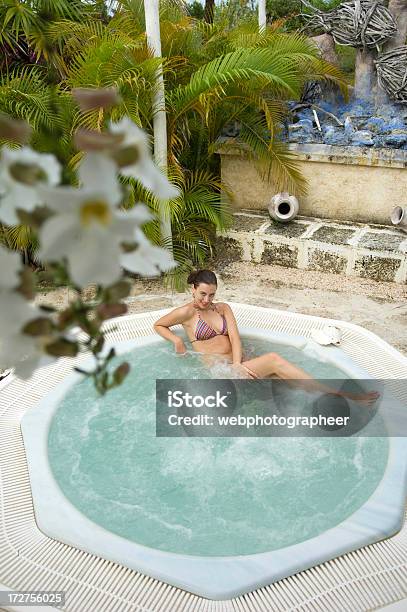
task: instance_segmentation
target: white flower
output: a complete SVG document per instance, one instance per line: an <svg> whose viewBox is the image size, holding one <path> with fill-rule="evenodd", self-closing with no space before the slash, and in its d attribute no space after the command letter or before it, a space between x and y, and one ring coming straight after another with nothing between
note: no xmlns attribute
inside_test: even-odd
<svg viewBox="0 0 407 612"><path fill-rule="evenodd" d="M15 374L22 379L28 379L39 365L45 365L55 359L43 353L43 346L40 341L39 337L33 337L23 334L16 334L5 338L1 338L0 343L0 364L2 369L14 368Z"/></svg>
<svg viewBox="0 0 407 612"><path fill-rule="evenodd" d="M135 239L138 244L138 248L134 251L122 255L120 259L122 266L127 270L145 276L157 276L162 271L167 271L175 267L177 263L172 257L169 251L163 248L153 245L145 236L141 230L135 229Z"/></svg>
<svg viewBox="0 0 407 612"><path fill-rule="evenodd" d="M21 332L22 327L30 320L43 316L42 312L18 293L11 291L0 291L0 310L1 314L0 321L0 338L11 335Z"/></svg>
<svg viewBox="0 0 407 612"><path fill-rule="evenodd" d="M31 211L41 202L36 189L38 184L55 186L60 183L61 166L53 155L38 153L27 146L17 150L4 147L0 152L0 220L9 225L15 225L20 222L16 214L16 209L22 209L26 211Z"/></svg>
<svg viewBox="0 0 407 612"><path fill-rule="evenodd" d="M40 360L44 358L44 354L43 350L45 342L49 341L49 337L39 336L32 336L22 333L22 330L28 322L37 318L46 316L40 310L17 293L6 291L0 291L0 311L2 314L0 318L0 368L8 368L15 367L16 374L22 378L28 378L38 365Z"/></svg>
<svg viewBox="0 0 407 612"><path fill-rule="evenodd" d="M128 212L121 212L116 209L121 200L122 196L116 175L116 167L113 161L102 154L93 153L86 156L79 170L79 175L82 185L79 189L69 187L49 188L41 188L40 192L45 203L58 213L45 222L40 231L40 247L39 258L43 261L58 261L66 257L71 277L76 285L84 287L90 284L110 285L121 277L120 256L122 252L120 243L132 240L135 226L140 225L151 219L151 215L146 206L140 204Z"/></svg>
<svg viewBox="0 0 407 612"><path fill-rule="evenodd" d="M21 258L19 254L11 251L0 246L0 289L14 289L19 283L19 276L18 274L22 267L21 262Z"/></svg>
<svg viewBox="0 0 407 612"><path fill-rule="evenodd" d="M151 158L149 142L147 134L127 117L123 117L119 123L110 123L110 132L124 135L123 147L138 147L139 159L134 163L120 169L121 174L128 177L132 177L139 181L159 199L164 200L169 200L179 196L179 190L169 182L166 176L160 171Z"/></svg>

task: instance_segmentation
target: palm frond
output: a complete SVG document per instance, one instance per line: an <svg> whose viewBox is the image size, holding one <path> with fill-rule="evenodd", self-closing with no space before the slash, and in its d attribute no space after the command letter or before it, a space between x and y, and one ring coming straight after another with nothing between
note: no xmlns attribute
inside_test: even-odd
<svg viewBox="0 0 407 612"><path fill-rule="evenodd" d="M38 247L38 241L36 236L32 229L28 225L7 226L0 224L0 243L14 251L19 251L24 253L28 253L33 256Z"/></svg>
<svg viewBox="0 0 407 612"><path fill-rule="evenodd" d="M299 95L304 76L298 68L299 59L311 60L313 56L306 53L288 50L284 53L277 47L262 49L239 49L215 59L196 71L186 86L180 86L168 94L168 100L174 111L176 120L179 115L193 107L202 95L218 90L226 96L228 87L248 80L261 88L267 87L272 91L295 97Z"/></svg>
<svg viewBox="0 0 407 612"><path fill-rule="evenodd" d="M53 107L53 99L52 88L49 87L44 79L40 68L35 69L27 67L21 69L17 69L7 74L0 75L0 110L14 117L24 119L29 122L35 130L39 130L45 127L49 129L59 122L59 118Z"/></svg>
<svg viewBox="0 0 407 612"><path fill-rule="evenodd" d="M261 176L275 185L277 191L287 191L298 194L305 194L307 190L307 184L299 168L297 159L294 153L289 151L287 144L275 138L270 140L264 119L261 115L253 116L250 112L241 119L241 130L239 136L239 140L246 145L244 149L247 156L257 163Z"/></svg>
<svg viewBox="0 0 407 612"><path fill-rule="evenodd" d="M0 10L0 22L2 25L0 32L0 44L6 43L10 45L17 43L20 36L27 35L34 27L38 27L41 20L35 10L29 4L17 3L13 0L3 0Z"/></svg>

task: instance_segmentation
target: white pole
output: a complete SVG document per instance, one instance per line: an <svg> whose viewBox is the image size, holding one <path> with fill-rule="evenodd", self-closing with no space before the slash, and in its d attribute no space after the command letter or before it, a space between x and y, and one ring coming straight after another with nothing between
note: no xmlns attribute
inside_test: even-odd
<svg viewBox="0 0 407 612"><path fill-rule="evenodd" d="M265 30L266 26L266 0L258 0L258 11L259 27L259 31L261 32Z"/></svg>
<svg viewBox="0 0 407 612"><path fill-rule="evenodd" d="M154 158L156 163L162 170L167 171L167 130L165 104L165 93L162 67L160 67L157 73L157 80L158 86L153 101L154 116L153 118L154 140ZM159 14L159 0L144 0L145 19L147 40L148 44L153 51L155 57L161 57L160 19ZM170 219L162 209L161 216L161 230L163 238L172 240L171 227Z"/></svg>

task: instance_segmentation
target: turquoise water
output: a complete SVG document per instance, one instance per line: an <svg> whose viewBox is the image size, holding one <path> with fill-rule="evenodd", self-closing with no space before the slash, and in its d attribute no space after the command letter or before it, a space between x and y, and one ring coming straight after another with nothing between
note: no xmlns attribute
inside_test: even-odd
<svg viewBox="0 0 407 612"><path fill-rule="evenodd" d="M53 473L61 489L72 504L90 519L112 532L143 545L177 553L208 556L242 555L269 551L300 542L317 535L341 522L359 508L373 492L382 478L388 455L388 440L381 438L155 438L155 378L207 378L224 372L209 372L198 355L175 356L170 345L160 344L138 348L124 356L133 368L124 384L102 398L96 395L90 379L74 385L61 403L53 419L49 434L49 459ZM275 350L319 378L344 378L343 373L333 366L319 362L293 348L257 339L245 339L244 344L246 356Z"/></svg>

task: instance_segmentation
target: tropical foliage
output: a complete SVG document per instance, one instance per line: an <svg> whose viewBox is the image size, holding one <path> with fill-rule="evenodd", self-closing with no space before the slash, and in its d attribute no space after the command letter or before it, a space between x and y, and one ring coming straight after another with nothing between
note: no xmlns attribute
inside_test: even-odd
<svg viewBox="0 0 407 612"><path fill-rule="evenodd" d="M152 219L151 211L140 202L130 211L122 211L125 190L119 182L119 177L135 177L155 195L163 199L175 198L180 194L156 166L150 156L148 137L128 116L110 125L110 129L102 132L78 133L74 142L85 147L78 169L80 184L76 186L61 185L61 166L55 156L38 152L26 145L31 129L27 123L1 114L0 119L0 136L21 147L0 147L0 221L6 224L5 245L0 247L0 305L1 315L0 371L13 367L18 377L29 378L45 355L52 360L58 357L74 357L84 351L94 356L93 367L76 370L93 379L96 390L102 394L119 385L129 373L130 365L124 362L113 370L111 361L115 354L114 347L104 352L106 331L104 324L108 319L127 313L127 305L121 301L130 294L129 272L144 276L156 276L178 266L170 251L150 243L141 227ZM34 304L34 273L18 253L13 253L6 240L12 237L12 225L20 220L35 231L41 261L47 263L48 277L55 287L62 286L72 289L72 298L64 309ZM83 109L109 107L117 101L117 92L111 89L76 90L75 98ZM86 299L82 291L91 285L93 290L92 300ZM95 143L104 144L96 151Z"/></svg>
<svg viewBox="0 0 407 612"><path fill-rule="evenodd" d="M218 12L214 23L209 25L192 17L181 0L161 0L161 25L163 68L166 87L169 175L183 191L180 197L166 204L172 221L175 257L180 261L181 274L192 264L201 263L210 251L215 231L227 227L230 218L226 201L229 191L220 178L219 162L215 152L230 146L243 148L259 167L259 171L274 181L277 186L301 193L307 188L294 160L279 137L288 99L299 98L305 81L313 79L330 79L346 89L344 77L337 68L320 59L316 50L306 37L297 33L283 33L278 22L259 35L256 19L249 19L236 26L232 25L230 7ZM40 151L52 151L67 168L63 181L70 183L73 179L71 171L81 159L71 141L78 127L100 130L110 119L117 120L126 114L151 134L154 111L152 100L156 72L160 64L146 45L143 0L122 0L112 4L109 11L105 3L74 0L32 0L18 3L23 9L18 13L14 0L5 0L0 11L0 46L4 50L0 84L0 109L14 116L27 119L35 131L33 145ZM98 110L80 112L70 93L72 88L117 86L122 102L111 111ZM130 178L127 207L138 201L142 187ZM223 139L224 129L238 121L240 131L238 139ZM32 237L14 230L7 238L20 247ZM146 227L150 237L159 243L159 226L153 224ZM149 205L157 211L162 205L153 195L145 193Z"/></svg>

